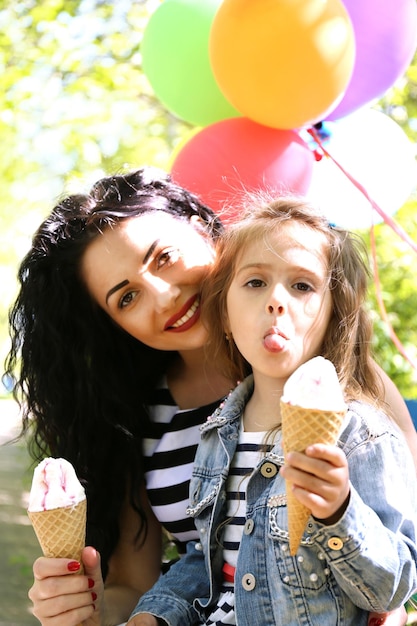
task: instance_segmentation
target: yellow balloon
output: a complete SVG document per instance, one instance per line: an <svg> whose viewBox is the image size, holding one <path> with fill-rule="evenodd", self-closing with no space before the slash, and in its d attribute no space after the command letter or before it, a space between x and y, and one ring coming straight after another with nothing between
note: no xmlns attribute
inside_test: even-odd
<svg viewBox="0 0 417 626"><path fill-rule="evenodd" d="M346 89L353 71L355 54L355 41L353 27L347 12L341 0L224 0L217 11L211 27L209 47L211 65L217 82L224 95L241 114L261 124L276 128L291 129L318 122L337 106Z"/></svg>
<svg viewBox="0 0 417 626"><path fill-rule="evenodd" d="M198 126L192 129L185 134L178 142L173 149L171 153L169 158L167 167L169 172L170 172L175 161L177 156L182 149L191 139L195 135L203 129Z"/></svg>

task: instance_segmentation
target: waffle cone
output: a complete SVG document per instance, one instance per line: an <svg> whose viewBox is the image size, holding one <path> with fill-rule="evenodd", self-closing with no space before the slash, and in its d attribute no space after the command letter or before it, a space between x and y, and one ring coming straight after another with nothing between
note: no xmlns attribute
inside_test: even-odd
<svg viewBox="0 0 417 626"><path fill-rule="evenodd" d="M45 557L64 558L70 558L81 562L81 552L85 545L86 513L86 498L74 506L65 507L37 512L28 511L28 514Z"/></svg>
<svg viewBox="0 0 417 626"><path fill-rule="evenodd" d="M282 432L284 455L291 451L303 452L309 445L316 443L335 444L346 412L342 411L338 412L305 408L281 402ZM310 510L298 501L293 494L290 484L286 484L290 554L294 556L298 548L310 514Z"/></svg>

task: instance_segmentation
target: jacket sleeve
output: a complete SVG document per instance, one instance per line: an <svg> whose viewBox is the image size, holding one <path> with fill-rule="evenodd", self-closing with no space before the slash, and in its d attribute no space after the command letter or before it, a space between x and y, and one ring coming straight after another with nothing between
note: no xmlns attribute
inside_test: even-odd
<svg viewBox="0 0 417 626"><path fill-rule="evenodd" d="M209 577L206 570L203 552L199 543L191 540L187 545L187 550L185 555L169 569L166 573L162 575L154 586L142 596L130 617L143 613L149 613L160 619L164 620L169 626L190 626L199 623L199 617L192 604L196 598L209 598Z"/></svg>
<svg viewBox="0 0 417 626"><path fill-rule="evenodd" d="M414 467L407 445L400 435L386 433L374 439L364 442L348 457L351 488L349 505L341 519L334 525L326 526L317 522L318 534L315 539L321 544L323 552L338 583L356 605L368 611L385 612L401 606L417 588L416 564L417 560L416 532L417 516L417 493Z"/></svg>

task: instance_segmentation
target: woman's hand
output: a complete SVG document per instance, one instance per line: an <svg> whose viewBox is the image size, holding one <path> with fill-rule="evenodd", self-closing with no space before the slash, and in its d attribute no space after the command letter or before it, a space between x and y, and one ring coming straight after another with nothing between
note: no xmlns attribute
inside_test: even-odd
<svg viewBox="0 0 417 626"><path fill-rule="evenodd" d="M100 557L94 548L88 547L83 549L82 558L84 569L84 575L77 575L80 570L80 563L66 559L58 559L42 557L36 560L33 567L34 583L29 592L29 597L33 603L33 613L43 626L78 626L82 621L84 626L99 626L103 597L103 584L100 566Z"/></svg>
<svg viewBox="0 0 417 626"><path fill-rule="evenodd" d="M136 513L127 502L123 508L120 521L120 537L109 561L105 591L102 578L99 553L92 547L84 548L82 555L84 575L77 575L77 571L70 571L74 566L74 561L62 559L39 558L34 565L34 583L28 594L34 605L33 612L43 626L77 626L82 622L84 626L113 626L127 620L142 594L154 584L160 575L162 552L161 526L151 510L143 485L143 505L147 520L147 538L139 548L136 542L138 527L138 518Z"/></svg>
<svg viewBox="0 0 417 626"><path fill-rule="evenodd" d="M346 457L343 451L338 447L325 444L312 444L303 452L290 452L286 457L285 466L281 468L280 473L284 478L292 483L292 489L295 497L311 511L314 517L326 523L335 523L342 515L347 504L350 491L348 466Z"/></svg>

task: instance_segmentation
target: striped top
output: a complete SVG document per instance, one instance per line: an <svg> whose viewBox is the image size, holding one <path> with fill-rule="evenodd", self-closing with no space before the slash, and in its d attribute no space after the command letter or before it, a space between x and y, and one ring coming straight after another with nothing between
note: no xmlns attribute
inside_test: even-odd
<svg viewBox="0 0 417 626"><path fill-rule="evenodd" d="M265 452L271 449L272 445L264 443L266 432L245 432L241 424L239 432L239 438L236 450L230 469L226 487L227 510L226 515L227 522L223 537L223 561L236 568L239 548L246 518L246 493L248 481L254 469L258 464ZM219 626L236 624L234 608L234 584L225 580L216 607L204 624L208 625L215 624Z"/></svg>
<svg viewBox="0 0 417 626"><path fill-rule="evenodd" d="M151 421L149 436L143 440L143 449L145 461L145 478L149 500L155 515L167 531L172 534L175 540L181 544L198 538L193 519L185 514L189 501L189 487L196 450L200 439L199 427L215 411L222 399L195 409L180 410L173 399L167 385L166 378L154 392L148 407Z"/></svg>

